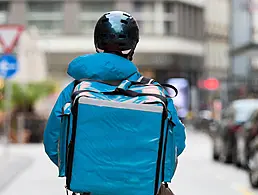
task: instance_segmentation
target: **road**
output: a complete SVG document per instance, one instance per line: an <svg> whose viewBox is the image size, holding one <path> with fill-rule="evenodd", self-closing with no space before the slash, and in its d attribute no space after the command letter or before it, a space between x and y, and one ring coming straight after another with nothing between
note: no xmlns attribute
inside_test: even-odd
<svg viewBox="0 0 258 195"><path fill-rule="evenodd" d="M180 158L177 172L171 186L176 195L241 195L258 195L258 191L252 190L248 182L247 173L232 166L219 163L214 163L211 158L211 143L208 137L202 134L190 131L187 133L187 148ZM7 181L3 188L0 186L0 195L65 195L64 184L64 179L57 178L57 170L54 165L52 165L44 153L43 146L41 145L37 145L21 146L17 145L9 148L9 152L10 154L7 168L0 170L0 183L1 185L1 179L10 175L10 172L14 172L15 178ZM12 164L12 157L15 156ZM19 165L22 161L24 165ZM20 170L18 173L15 169Z"/></svg>
<svg viewBox="0 0 258 195"><path fill-rule="evenodd" d="M241 170L237 168L232 165L227 165L213 161L211 152L212 150L212 144L210 139L207 135L190 131L187 135L187 147L184 153L180 156L178 169L175 175L174 180L172 183L172 188L176 194L180 195L258 195L258 190L253 190L250 186L248 180L248 175L246 171Z"/></svg>

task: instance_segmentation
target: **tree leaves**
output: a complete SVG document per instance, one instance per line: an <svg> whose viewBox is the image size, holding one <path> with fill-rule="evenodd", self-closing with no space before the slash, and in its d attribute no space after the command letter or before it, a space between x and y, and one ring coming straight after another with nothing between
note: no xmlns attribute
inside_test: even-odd
<svg viewBox="0 0 258 195"><path fill-rule="evenodd" d="M23 108L25 112L29 109L26 109L34 105L36 101L56 91L56 85L54 82L50 81L44 81L46 82L29 83L25 85L26 84L16 83L12 83L12 100L11 102L12 108ZM1 99L0 104L0 110L3 110L4 99ZM1 95L1 88L0 90L0 97ZM4 89L2 89L2 92L4 92Z"/></svg>

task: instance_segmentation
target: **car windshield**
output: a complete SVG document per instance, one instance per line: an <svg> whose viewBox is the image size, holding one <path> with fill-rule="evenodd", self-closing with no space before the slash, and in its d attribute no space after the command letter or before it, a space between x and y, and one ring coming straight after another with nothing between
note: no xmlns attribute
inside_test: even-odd
<svg viewBox="0 0 258 195"><path fill-rule="evenodd" d="M239 102L236 104L235 105L235 121L240 122L246 122L251 116L254 111L257 110L258 106L258 101L247 101L243 102Z"/></svg>

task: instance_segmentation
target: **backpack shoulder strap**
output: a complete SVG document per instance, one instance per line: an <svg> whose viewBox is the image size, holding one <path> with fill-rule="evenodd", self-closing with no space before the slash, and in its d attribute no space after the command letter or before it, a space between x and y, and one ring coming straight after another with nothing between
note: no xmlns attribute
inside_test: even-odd
<svg viewBox="0 0 258 195"><path fill-rule="evenodd" d="M80 80L74 80L74 81L73 92L75 88L81 81L82 80Z"/></svg>
<svg viewBox="0 0 258 195"><path fill-rule="evenodd" d="M153 84L155 81L156 80L148 78L146 77L142 76L136 81L142 84ZM178 94L178 90L175 86L168 84L158 84L165 88L169 88L174 90L175 91L175 95L172 97L176 97Z"/></svg>
<svg viewBox="0 0 258 195"><path fill-rule="evenodd" d="M178 94L178 90L175 86L168 84L160 84L162 87L167 88L173 89L175 91L175 95L172 97L176 97Z"/></svg>
<svg viewBox="0 0 258 195"><path fill-rule="evenodd" d="M142 76L136 81L142 84L150 84L155 82L155 80L153 79Z"/></svg>

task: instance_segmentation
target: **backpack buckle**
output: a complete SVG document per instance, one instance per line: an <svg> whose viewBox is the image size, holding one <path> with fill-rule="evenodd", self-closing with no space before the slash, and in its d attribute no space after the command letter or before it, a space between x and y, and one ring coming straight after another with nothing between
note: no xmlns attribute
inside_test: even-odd
<svg viewBox="0 0 258 195"><path fill-rule="evenodd" d="M131 85L131 81L127 80L125 80L121 82L117 88L120 89L127 90Z"/></svg>

